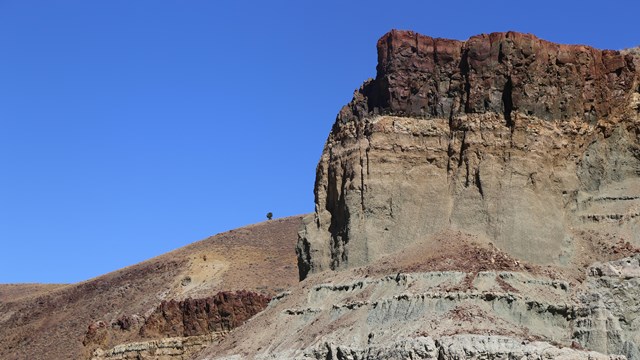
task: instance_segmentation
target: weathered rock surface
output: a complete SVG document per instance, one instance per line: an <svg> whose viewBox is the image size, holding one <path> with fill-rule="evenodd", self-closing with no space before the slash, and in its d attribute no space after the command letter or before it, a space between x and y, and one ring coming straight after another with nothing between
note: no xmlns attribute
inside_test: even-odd
<svg viewBox="0 0 640 360"><path fill-rule="evenodd" d="M566 348L559 348L545 342L524 342L518 339L497 336L458 335L449 337L441 337L436 340L430 337L419 337L396 342L388 346L380 347L368 347L364 349L356 349L328 344L305 355L306 359L356 360L393 359L428 359L449 360L468 359L472 360L489 359L505 359L534 360L548 359L571 360L621 360L627 358L619 355L605 355L595 352L589 352Z"/></svg>
<svg viewBox="0 0 640 360"><path fill-rule="evenodd" d="M326 143L318 168L315 189L316 213L305 219L305 228L298 243L300 277L323 270L360 266L449 228L483 237L511 255L534 263L569 266L579 260L584 231L611 235L640 246L640 147L638 142L640 101L638 58L631 50L624 53L582 46L554 44L529 35L510 32L475 36L466 41L436 39L406 31L393 31L379 39L377 76L355 92L352 102L341 110Z"/></svg>
<svg viewBox="0 0 640 360"><path fill-rule="evenodd" d="M636 270L640 269L640 255L600 266L634 268L623 275L618 273L609 275L594 272L582 283L573 284L539 275L508 271L485 271L474 273L458 271L442 271L415 273L402 273L380 277L361 277L361 270L344 271L331 276L316 276L278 300L223 342L220 347L207 349L200 359L231 358L237 355L268 359L383 359L468 359L640 359L640 285Z"/></svg>
<svg viewBox="0 0 640 360"><path fill-rule="evenodd" d="M258 293L243 291L233 293L221 292L212 297L200 299L188 299L181 301L170 300L162 302L151 315L147 317L144 324L140 330L140 334L144 337L166 337L203 335L214 332L226 332L240 325L253 316L266 308L270 298Z"/></svg>
<svg viewBox="0 0 640 360"><path fill-rule="evenodd" d="M630 359L640 359L640 255L603 264L597 264L589 269L591 274L584 285L585 289L577 294L577 304L575 308L576 317L573 323L573 338L587 348L596 351L604 353L624 354Z"/></svg>
<svg viewBox="0 0 640 360"><path fill-rule="evenodd" d="M247 291L221 292L208 298L163 301L145 318L138 315L124 315L120 317L109 326L103 321L94 322L89 326L83 342L94 359L110 358L115 359L135 359L140 356L146 359L178 359L186 358L206 345L211 344L212 340L230 331L267 307L270 298L262 294ZM126 338L122 333L136 333L143 338L150 338L156 340L141 342L129 342L115 346L109 350L102 350L116 340Z"/></svg>
<svg viewBox="0 0 640 360"><path fill-rule="evenodd" d="M507 337L495 336L458 335L434 339L430 337L420 337L401 340L385 346L375 346L363 348L352 348L335 344L326 343L300 356L289 355L293 358L311 360L348 360L407 359L424 359L455 360L466 359L475 360L486 359L499 360L503 359L534 360L550 359L569 360L622 360L627 358L619 355L605 355L595 352L590 352L567 348L560 348L544 342L524 342L520 340ZM275 355L267 358L288 358L280 355ZM240 356L231 356L226 359L240 359Z"/></svg>
<svg viewBox="0 0 640 360"><path fill-rule="evenodd" d="M301 284L271 303L267 309L215 346L204 350L199 359L235 358L298 359L640 359L640 277L640 141L640 60L634 51L602 51L587 46L557 45L528 35L509 32L475 36L466 41L436 39L405 31L392 31L379 40L377 78L367 81L340 112L330 134L318 166L315 188L316 212L307 218L297 246Z"/></svg>
<svg viewBox="0 0 640 360"><path fill-rule="evenodd" d="M166 338L142 342L138 342L119 345L109 350L105 351L101 349L97 349L92 355L91 360L104 360L108 359L115 360L135 359L160 360L185 360L190 359L201 350L215 341L220 335L212 332L212 334L187 337Z"/></svg>

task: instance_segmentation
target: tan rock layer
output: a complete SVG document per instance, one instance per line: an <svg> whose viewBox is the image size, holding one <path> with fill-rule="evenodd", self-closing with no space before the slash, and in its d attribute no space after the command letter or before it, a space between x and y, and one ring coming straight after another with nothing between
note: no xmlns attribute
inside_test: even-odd
<svg viewBox="0 0 640 360"><path fill-rule="evenodd" d="M212 333L212 334L196 336L167 338L142 342L138 342L119 345L111 349L107 350L98 349L91 355L91 360L101 360L105 359L118 360L132 359L133 360L143 359L150 360L182 360L191 359L200 351L205 348L217 339L224 334Z"/></svg>
<svg viewBox="0 0 640 360"><path fill-rule="evenodd" d="M445 229L454 229L477 235L515 257L540 264L571 265L582 248L579 232L589 230L615 234L639 246L640 166L639 125L640 101L639 78L634 55L582 46L553 44L530 35L509 32L475 36L464 42L432 38L407 31L392 31L379 40L377 78L366 82L340 112L330 134L317 169L315 189L316 213L306 219L297 248L300 277L305 278L309 272L363 265Z"/></svg>

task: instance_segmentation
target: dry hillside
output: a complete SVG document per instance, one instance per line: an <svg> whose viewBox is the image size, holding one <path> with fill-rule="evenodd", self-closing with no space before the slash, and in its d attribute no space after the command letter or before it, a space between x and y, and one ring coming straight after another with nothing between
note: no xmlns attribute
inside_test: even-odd
<svg viewBox="0 0 640 360"><path fill-rule="evenodd" d="M294 249L298 231L301 225L301 217L296 216L266 222L222 233L141 263L81 283L68 285L0 285L0 359L79 359L88 357L88 351L82 343L89 325L97 321L103 321L108 325L123 315L143 315L151 313L162 300L210 297L219 291L249 290L271 296L297 283L296 257ZM135 340L137 335L130 333L127 340Z"/></svg>

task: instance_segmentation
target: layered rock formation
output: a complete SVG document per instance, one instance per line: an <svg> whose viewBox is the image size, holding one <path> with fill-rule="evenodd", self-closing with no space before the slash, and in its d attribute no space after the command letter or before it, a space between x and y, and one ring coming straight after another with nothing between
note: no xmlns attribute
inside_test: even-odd
<svg viewBox="0 0 640 360"><path fill-rule="evenodd" d="M111 349L107 350L97 349L92 355L91 360L124 360L128 359L135 360L143 359L148 360L184 360L191 359L200 351L208 346L219 338L219 334L213 333L206 335L185 337L165 338L141 342L137 342L118 345Z"/></svg>
<svg viewBox="0 0 640 360"><path fill-rule="evenodd" d="M260 294L244 291L240 291L235 293L221 292L212 297L200 299L188 299L181 301L163 301L147 319L140 330L140 334L144 337L166 337L203 335L214 332L227 332L240 325L253 316L266 308L270 298Z"/></svg>
<svg viewBox="0 0 640 360"><path fill-rule="evenodd" d="M311 276L290 292L272 302L267 309L235 332L218 347L206 349L200 359L236 359L250 357L258 359L482 359L640 359L640 254L609 262L599 262L584 270L585 277L580 281L568 280L557 267L537 266L510 257L494 247L483 248L477 238L459 233L439 234L439 247L427 242L373 262L368 266ZM625 253L624 248L616 248L619 254Z"/></svg>
<svg viewBox="0 0 640 360"><path fill-rule="evenodd" d="M613 355L609 356L593 352L588 352L567 348L559 348L543 342L523 342L512 338L464 335L445 337L435 340L430 337L420 337L404 340L385 347L361 349L346 348L330 344L315 353L316 359L329 359L333 360L346 359L435 359L442 360L465 359L471 360L490 359L511 359L530 360L547 359L570 360L624 360L624 356Z"/></svg>
<svg viewBox="0 0 640 360"><path fill-rule="evenodd" d="M196 356L200 359L463 359L640 359L640 149L640 58L633 52L602 51L585 46L556 45L521 33L498 33L477 36L465 41L435 39L410 32L392 31L378 41L379 64L376 79L367 81L338 115L317 168L315 213L307 217L297 245L299 275L304 281L273 299L265 310ZM172 335L184 336L183 317L176 320L166 312L184 306L166 302L150 319L160 319L153 328Z"/></svg>
<svg viewBox="0 0 640 360"><path fill-rule="evenodd" d="M260 358L348 359L515 359L610 359L639 358L637 341L640 331L637 320L637 301L638 277L594 275L583 285L575 287L563 281L509 271L486 271L473 274L457 271L441 272L415 273L346 281L346 276L334 277L332 282L314 285L289 296L269 309L254 326L272 337L253 335L248 343L239 345L229 353L248 353ZM636 270L638 258L631 258L624 261ZM620 296L621 289L632 289L624 297ZM274 336L276 327L281 331Z"/></svg>
<svg viewBox="0 0 640 360"><path fill-rule="evenodd" d="M194 353L243 323L264 309L270 301L269 297L249 291L239 291L235 292L220 292L208 298L163 301L145 319L138 315L129 315L121 316L109 326L103 321L94 322L89 326L83 343L92 355L92 359L134 359L140 357L147 359L186 359ZM122 338L121 332L138 333L140 337L154 340L129 343L118 345L109 350L104 350L105 345L112 343L114 339Z"/></svg>
<svg viewBox="0 0 640 360"><path fill-rule="evenodd" d="M633 244L640 244L637 218L640 214L640 148L638 144L640 101L638 58L632 52L602 51L587 46L557 45L529 35L510 32L475 36L466 41L436 39L406 31L392 31L379 39L377 76L355 92L353 100L340 111L326 144L318 168L315 188L316 214L307 218L297 247L301 279L313 272L364 265L441 231L455 229L479 236L518 258L538 264L575 265L579 259L586 231L614 235Z"/></svg>

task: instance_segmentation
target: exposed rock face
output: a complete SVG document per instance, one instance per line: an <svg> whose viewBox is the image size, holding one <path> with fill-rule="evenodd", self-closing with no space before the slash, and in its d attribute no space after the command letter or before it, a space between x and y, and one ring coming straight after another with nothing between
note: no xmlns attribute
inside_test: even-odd
<svg viewBox="0 0 640 360"><path fill-rule="evenodd" d="M111 349L106 351L98 349L92 355L91 360L123 360L128 359L137 360L141 359L152 360L183 360L192 359L197 352L209 345L219 337L219 334L213 333L212 334L187 337L166 338L142 342L138 342L119 345Z"/></svg>
<svg viewBox="0 0 640 360"><path fill-rule="evenodd" d="M245 291L236 292L220 292L208 298L164 301L145 319L137 315L125 315L120 317L109 326L103 321L94 322L89 326L83 342L91 354L92 359L177 359L187 359L196 352L210 344L216 339L244 322L267 307L270 298L261 294ZM155 340L139 342L130 342L116 346L108 350L103 350L121 336L123 332L135 332L144 338L151 338Z"/></svg>
<svg viewBox="0 0 640 360"><path fill-rule="evenodd" d="M362 272L357 269L337 273L323 284L321 277L311 277L306 285L293 290L290 294L272 303L266 310L251 321L252 329L240 328L241 333L230 333L233 346L201 357L201 359L233 358L234 354L248 354L257 359L582 359L640 359L640 278L638 274L640 255L608 263L602 263L596 266L622 270L604 274L594 270L582 284L571 284L565 281L527 273L495 270L472 273L461 271L443 271L404 273L379 277L357 277Z"/></svg>
<svg viewBox="0 0 640 360"><path fill-rule="evenodd" d="M595 352L581 351L569 348L559 348L544 342L523 342L517 339L507 337L495 336L457 335L458 336L443 337L436 340L430 337L419 337L396 342L387 346L356 349L331 344L327 344L305 357L309 359L328 359L333 360L352 359L356 360L375 359L427 359L450 360L467 359L471 360L490 359L508 359L531 360L546 359L569 360L621 360L627 358L619 355L605 355Z"/></svg>
<svg viewBox="0 0 640 360"><path fill-rule="evenodd" d="M575 311L576 317L573 323L573 336L575 340L588 348L602 353L619 354L624 354L630 359L640 359L640 256L636 256L602 264L597 264L588 270L591 275L587 279L584 290L578 293Z"/></svg>
<svg viewBox="0 0 640 360"><path fill-rule="evenodd" d="M140 334L144 337L166 337L203 335L214 332L223 332L228 331L240 325L266 307L270 299L263 295L250 292L240 291L235 293L221 292L212 297L201 299L188 299L181 301L163 301L147 319L140 330Z"/></svg>
<svg viewBox="0 0 640 360"><path fill-rule="evenodd" d="M561 360L622 360L627 358L620 355L605 355L595 352L582 351L569 348L560 348L544 342L524 342L513 338L497 336L458 335L434 339L430 337L420 337L401 340L385 346L377 346L361 348L353 348L336 344L326 343L314 350L296 358L308 360L354 360L401 359L476 360L484 359L507 360L513 359L526 360L554 359ZM232 360L242 359L238 355L226 358Z"/></svg>
<svg viewBox="0 0 640 360"><path fill-rule="evenodd" d="M340 112L330 134L318 167L315 189L316 213L307 219L297 247L301 279L311 272L363 265L449 228L481 236L515 257L539 264L567 265L574 261L582 231L611 232L635 245L640 245L640 147L638 143L640 102L638 59L632 52L602 51L587 46L557 45L529 35L510 32L475 36L464 42L432 38L407 31L392 31L379 39L377 78L366 82Z"/></svg>

